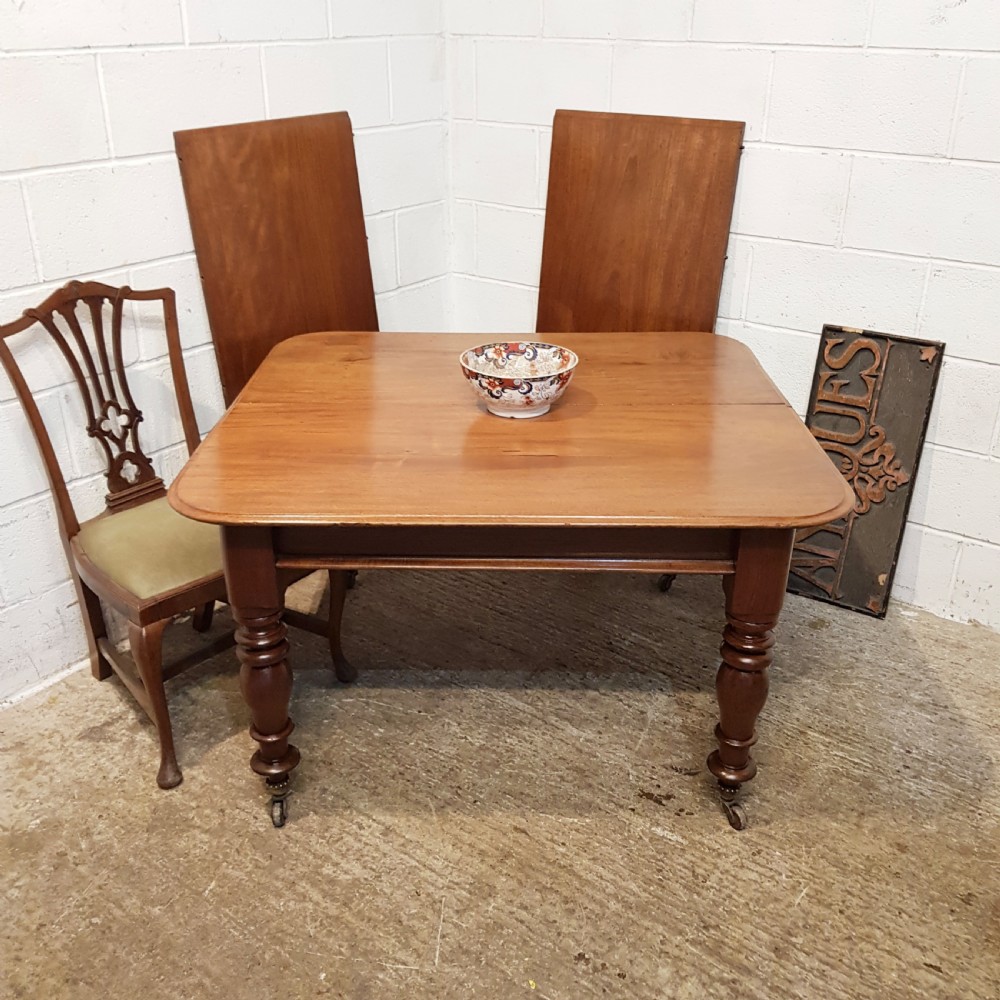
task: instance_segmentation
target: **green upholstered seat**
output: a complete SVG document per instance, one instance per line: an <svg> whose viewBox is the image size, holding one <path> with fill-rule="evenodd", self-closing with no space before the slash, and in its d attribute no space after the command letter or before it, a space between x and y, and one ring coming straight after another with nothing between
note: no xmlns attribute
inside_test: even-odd
<svg viewBox="0 0 1000 1000"><path fill-rule="evenodd" d="M175 512L164 497L124 511L85 522L74 540L78 548L115 583L140 599L146 599L187 586L194 581L223 572L220 533L217 526L193 521Z"/></svg>

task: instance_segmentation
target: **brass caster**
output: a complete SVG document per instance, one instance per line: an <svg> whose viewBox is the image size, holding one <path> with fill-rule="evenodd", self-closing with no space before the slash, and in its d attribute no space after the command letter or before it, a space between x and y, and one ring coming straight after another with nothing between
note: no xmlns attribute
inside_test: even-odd
<svg viewBox="0 0 1000 1000"><path fill-rule="evenodd" d="M729 823L732 828L738 831L746 829L748 822L747 814L743 806L739 803L730 803L725 801L722 803L724 812Z"/></svg>
<svg viewBox="0 0 1000 1000"><path fill-rule="evenodd" d="M272 784L268 781L265 786L272 794L270 802L270 814L273 826L279 828L284 826L288 817L288 797L291 789L287 774L281 783Z"/></svg>
<svg viewBox="0 0 1000 1000"><path fill-rule="evenodd" d="M719 787L723 811L731 827L740 832L748 827L748 817L744 806L735 800L740 788L720 783Z"/></svg>
<svg viewBox="0 0 1000 1000"><path fill-rule="evenodd" d="M270 811L272 823L275 828L280 828L284 826L287 820L288 814L288 807L286 795L280 796L273 796L270 803Z"/></svg>

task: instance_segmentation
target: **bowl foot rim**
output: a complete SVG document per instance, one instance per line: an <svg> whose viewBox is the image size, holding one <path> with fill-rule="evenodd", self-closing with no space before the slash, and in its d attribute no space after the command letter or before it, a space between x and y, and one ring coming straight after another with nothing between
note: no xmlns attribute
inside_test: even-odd
<svg viewBox="0 0 1000 1000"><path fill-rule="evenodd" d="M538 417L550 411L551 404L538 408L525 409L516 411L495 409L487 403L487 408L490 413L497 416L505 418L522 419Z"/></svg>

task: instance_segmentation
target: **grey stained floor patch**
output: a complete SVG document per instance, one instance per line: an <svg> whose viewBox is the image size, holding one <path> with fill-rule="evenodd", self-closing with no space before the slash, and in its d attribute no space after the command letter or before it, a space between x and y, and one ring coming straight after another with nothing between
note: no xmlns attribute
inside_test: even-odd
<svg viewBox="0 0 1000 1000"><path fill-rule="evenodd" d="M293 633L295 741L303 752L285 829L272 829L262 788L246 767L251 746L232 653L222 655L168 685L184 783L171 792L157 790L154 731L116 680L99 684L83 671L0 714L4 799L0 848L0 997L59 998L519 998L569 1000L588 998L999 998L1000 983L1000 634L894 608L884 623L795 597L787 600L757 754L761 769L746 798L751 828L738 834L726 824L704 765L715 720L714 681L722 611L718 580L681 577L667 597L642 575L366 573L348 598L345 643L362 676L352 688L334 681L319 638ZM179 624L170 630L174 652L205 640Z"/></svg>

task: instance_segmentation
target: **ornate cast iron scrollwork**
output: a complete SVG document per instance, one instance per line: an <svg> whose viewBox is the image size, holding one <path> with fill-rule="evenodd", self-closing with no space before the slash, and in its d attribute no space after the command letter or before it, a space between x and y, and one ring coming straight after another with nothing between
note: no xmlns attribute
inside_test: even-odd
<svg viewBox="0 0 1000 1000"><path fill-rule="evenodd" d="M847 516L823 526L799 530L793 552L789 590L878 614L884 613L909 499L909 487L913 482L944 345L871 332L828 326L824 328L807 422L812 432L856 494L854 508Z"/></svg>

